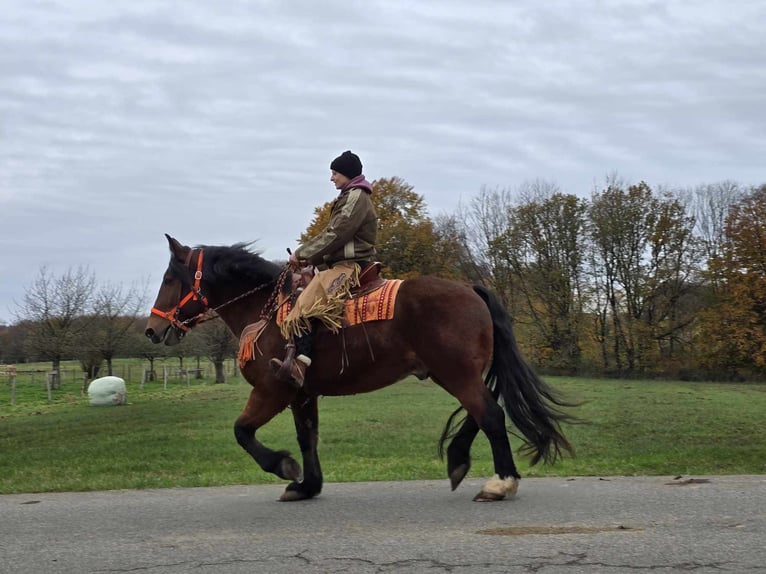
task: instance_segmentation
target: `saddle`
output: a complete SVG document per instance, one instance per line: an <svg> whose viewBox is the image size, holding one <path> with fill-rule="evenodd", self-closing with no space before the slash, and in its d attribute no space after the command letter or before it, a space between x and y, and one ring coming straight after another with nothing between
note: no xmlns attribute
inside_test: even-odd
<svg viewBox="0 0 766 574"><path fill-rule="evenodd" d="M359 273L359 284L350 289L349 295L345 302L343 316L340 322L342 327L346 327L369 321L392 319L395 301L402 281L398 279L385 279L380 277L380 272L383 266L382 262L370 262L363 266ZM291 293L282 293L276 317L277 324L281 325L289 313L293 304L300 293L314 277L314 267L304 267L299 273L293 273L293 285Z"/></svg>
<svg viewBox="0 0 766 574"><path fill-rule="evenodd" d="M352 298L359 297L376 289L382 286L387 281L379 276L381 270L384 265L380 262L370 262L360 270L359 277L359 285L352 288L350 292Z"/></svg>
<svg viewBox="0 0 766 574"><path fill-rule="evenodd" d="M376 289L382 286L386 280L380 277L380 272L384 264L376 261L367 263L360 271L359 276L359 284L351 289L350 292L352 298L359 297ZM302 267L299 273L293 273L293 292L299 292L307 286L314 276L314 266Z"/></svg>
<svg viewBox="0 0 766 574"><path fill-rule="evenodd" d="M359 275L359 285L351 289L350 296L345 302L341 326L346 327L370 321L387 320L393 318L396 299L402 280L396 279L387 280L378 276L383 264L379 262L372 262L362 268ZM298 273L293 273L293 282L291 292L281 292L276 314L276 321L279 326L288 315L296 298L314 277L314 267L305 267ZM267 320L263 319L245 327L240 338L240 346L238 356L240 368L255 358L256 353L261 353L257 348L257 340L267 325Z"/></svg>

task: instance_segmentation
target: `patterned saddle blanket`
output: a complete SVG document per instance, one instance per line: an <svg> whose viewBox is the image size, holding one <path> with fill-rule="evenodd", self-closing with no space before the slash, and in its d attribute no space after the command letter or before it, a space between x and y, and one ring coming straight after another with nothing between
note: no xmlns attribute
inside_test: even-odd
<svg viewBox="0 0 766 574"><path fill-rule="evenodd" d="M344 327L356 325L364 322L393 319L395 303L402 280L397 279L383 280L381 285L374 289L352 297L346 300L344 304ZM278 325L282 323L292 308L292 303L289 299L282 302L277 312L276 320Z"/></svg>
<svg viewBox="0 0 766 574"><path fill-rule="evenodd" d="M392 319L394 315L395 304L399 289L403 281L398 279L382 280L380 285L371 290L367 290L346 300L344 304L344 310L343 327L352 326L367 322ZM266 325L265 320L248 325L241 334L238 356L240 367L244 367L247 362L255 358L257 340ZM286 296L280 302L276 315L276 324L280 326L292 308L292 299Z"/></svg>

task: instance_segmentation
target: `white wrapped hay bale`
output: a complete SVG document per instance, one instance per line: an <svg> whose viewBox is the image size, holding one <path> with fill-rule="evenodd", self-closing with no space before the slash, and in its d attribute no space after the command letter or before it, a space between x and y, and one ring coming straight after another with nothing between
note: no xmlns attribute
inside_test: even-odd
<svg viewBox="0 0 766 574"><path fill-rule="evenodd" d="M126 404L127 400L127 395L125 382L122 378L113 376L106 376L93 380L89 385L87 391L91 406L113 406Z"/></svg>

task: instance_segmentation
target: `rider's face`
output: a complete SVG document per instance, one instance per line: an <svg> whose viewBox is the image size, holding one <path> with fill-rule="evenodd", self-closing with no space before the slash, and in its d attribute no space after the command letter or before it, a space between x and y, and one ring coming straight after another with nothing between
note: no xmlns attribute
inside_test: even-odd
<svg viewBox="0 0 766 574"><path fill-rule="evenodd" d="M348 177L338 172L331 170L331 175L330 179L334 184L336 189L341 190L350 180Z"/></svg>

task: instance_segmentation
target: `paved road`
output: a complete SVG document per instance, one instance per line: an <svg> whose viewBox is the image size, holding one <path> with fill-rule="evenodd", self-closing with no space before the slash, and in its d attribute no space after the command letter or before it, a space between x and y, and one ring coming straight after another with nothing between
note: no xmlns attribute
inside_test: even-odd
<svg viewBox="0 0 766 574"><path fill-rule="evenodd" d="M580 572L617 573L651 572L738 573L766 572L766 475L696 477L689 483L669 477L556 478L524 479L516 499L497 503L475 503L470 500L483 482L468 479L454 494L445 481L428 481L328 484L320 498L300 503L277 503L282 485L0 496L0 573L143 573L152 574L404 573L455 574L525 572L544 574Z"/></svg>

